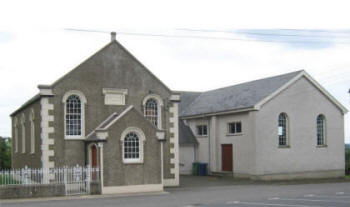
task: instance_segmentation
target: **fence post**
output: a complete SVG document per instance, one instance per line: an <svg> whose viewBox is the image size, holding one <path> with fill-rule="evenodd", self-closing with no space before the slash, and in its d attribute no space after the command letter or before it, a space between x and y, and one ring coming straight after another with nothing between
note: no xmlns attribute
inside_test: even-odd
<svg viewBox="0 0 350 207"><path fill-rule="evenodd" d="M67 183L67 175L68 177L67 172L67 168L65 165L63 168L63 177L65 189L65 194L67 195L68 194Z"/></svg>
<svg viewBox="0 0 350 207"><path fill-rule="evenodd" d="M90 189L91 177L90 175L92 167L91 169L90 166L91 165L87 165L85 169L86 179L86 190L89 195L90 193Z"/></svg>

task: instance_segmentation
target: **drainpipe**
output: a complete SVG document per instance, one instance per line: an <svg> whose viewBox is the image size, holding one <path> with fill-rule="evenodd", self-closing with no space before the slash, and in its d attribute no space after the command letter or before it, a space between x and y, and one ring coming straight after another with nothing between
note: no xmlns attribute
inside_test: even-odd
<svg viewBox="0 0 350 207"><path fill-rule="evenodd" d="M163 188L164 186L164 170L163 155L164 157L163 148L163 141L160 142L161 146L160 144L161 150L161 181Z"/></svg>
<svg viewBox="0 0 350 207"><path fill-rule="evenodd" d="M208 170L211 175L211 170L212 172L211 167L211 142L210 137L211 127L210 129L211 120L209 119L205 120L207 121L207 126L208 146L209 150L208 151L209 160L208 158L208 169L210 170ZM203 115L203 120L204 118L204 113Z"/></svg>
<svg viewBox="0 0 350 207"><path fill-rule="evenodd" d="M100 172L100 178L101 194L105 193L104 192L104 180L103 176L104 172L103 167L103 143L101 142L98 143L100 154L100 170L99 168Z"/></svg>

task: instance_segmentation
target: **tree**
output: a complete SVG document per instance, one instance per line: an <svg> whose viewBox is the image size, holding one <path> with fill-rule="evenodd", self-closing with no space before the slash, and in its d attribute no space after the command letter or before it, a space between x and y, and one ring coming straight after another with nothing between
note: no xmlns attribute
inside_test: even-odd
<svg viewBox="0 0 350 207"><path fill-rule="evenodd" d="M10 169L11 167L11 140L10 138L6 138L0 137L0 170L6 169Z"/></svg>

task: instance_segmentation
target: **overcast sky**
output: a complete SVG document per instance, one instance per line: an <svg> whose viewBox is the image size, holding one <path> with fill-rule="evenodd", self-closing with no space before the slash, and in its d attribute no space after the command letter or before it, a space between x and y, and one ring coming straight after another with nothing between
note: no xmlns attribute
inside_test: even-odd
<svg viewBox="0 0 350 207"><path fill-rule="evenodd" d="M11 132L9 114L38 92L37 84L50 84L72 69L110 41L109 33L76 32L65 30L69 28L119 32L117 39L147 67L167 85L174 90L203 91L302 69L308 72L345 106L350 110L350 101L348 91L350 87L350 20L349 5L344 1L279 1L248 1L179 1L102 1L29 1L1 0L0 5L0 72L1 76L0 99L0 136L10 136ZM350 142L350 118L346 115L346 142ZM131 35L122 32L163 35L168 37Z"/></svg>

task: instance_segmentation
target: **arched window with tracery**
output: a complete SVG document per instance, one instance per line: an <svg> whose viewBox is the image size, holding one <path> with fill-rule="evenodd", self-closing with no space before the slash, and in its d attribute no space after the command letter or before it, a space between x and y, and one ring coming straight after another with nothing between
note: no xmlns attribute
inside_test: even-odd
<svg viewBox="0 0 350 207"><path fill-rule="evenodd" d="M21 126L22 132L21 130L22 142L22 153L25 153L26 149L26 137L25 122L25 115L23 112L21 119Z"/></svg>
<svg viewBox="0 0 350 207"><path fill-rule="evenodd" d="M156 126L158 126L158 104L156 100L152 98L151 98L147 100L145 105L144 112L145 117L149 120Z"/></svg>
<svg viewBox="0 0 350 207"><path fill-rule="evenodd" d="M34 112L33 108L30 112L29 121L30 119L30 133L31 139L30 137L31 141L31 153L35 153L35 122L34 124L35 118Z"/></svg>
<svg viewBox="0 0 350 207"><path fill-rule="evenodd" d="M87 103L87 100L85 96L81 91L75 90L71 90L66 92L63 96L62 101L64 108L64 131L65 139L84 139L85 137L85 107Z"/></svg>
<svg viewBox="0 0 350 207"><path fill-rule="evenodd" d="M326 125L325 116L321 114L317 116L317 145L319 146L323 146L327 143L325 143L326 130Z"/></svg>
<svg viewBox="0 0 350 207"><path fill-rule="evenodd" d="M66 135L69 136L81 136L82 134L82 104L80 99L78 95L73 94L68 97L66 101L66 112L65 117L66 131Z"/></svg>
<svg viewBox="0 0 350 207"><path fill-rule="evenodd" d="M139 153L140 150L139 149L140 144L139 141L140 141L138 135L134 132L129 132L126 136L124 140L124 159L134 160L138 160L140 156Z"/></svg>
<svg viewBox="0 0 350 207"><path fill-rule="evenodd" d="M145 135L141 129L136 127L130 127L126 129L125 129L122 134L120 139L122 148L122 155L123 163L127 164L130 163L143 163L144 157L144 146L146 139Z"/></svg>

